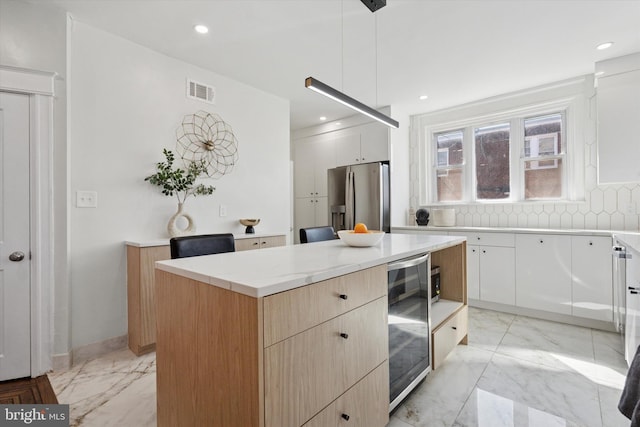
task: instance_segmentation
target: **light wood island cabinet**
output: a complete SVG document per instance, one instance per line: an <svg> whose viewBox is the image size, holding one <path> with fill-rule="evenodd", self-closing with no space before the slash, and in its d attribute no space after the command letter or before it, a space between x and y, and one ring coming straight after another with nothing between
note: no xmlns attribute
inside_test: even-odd
<svg viewBox="0 0 640 427"><path fill-rule="evenodd" d="M386 288L386 264L262 298L254 298L163 271L157 271L156 281L158 297L157 394L159 426L256 426L279 427L323 424L325 418L348 416L350 426L383 427L388 421L389 401L387 311Z"/></svg>
<svg viewBox="0 0 640 427"><path fill-rule="evenodd" d="M388 302L388 263L429 252L440 266L443 281L442 300L435 304L439 308L431 312L434 366L442 362L452 348L467 337L466 282L466 244L460 237L424 236L385 235L380 247L351 249L338 240L306 245L290 245L266 251L248 251L198 259L164 261L156 264L157 347L157 426L292 427L322 427L337 426L384 427L388 424L390 403Z"/></svg>
<svg viewBox="0 0 640 427"><path fill-rule="evenodd" d="M128 346L131 351L138 356L155 350L156 336L155 293L154 285L155 279L155 262L170 259L170 251L167 239L147 243L127 242L126 246L127 254L127 299L128 321ZM236 237L235 243L237 251L286 245L286 235L265 235L256 237Z"/></svg>

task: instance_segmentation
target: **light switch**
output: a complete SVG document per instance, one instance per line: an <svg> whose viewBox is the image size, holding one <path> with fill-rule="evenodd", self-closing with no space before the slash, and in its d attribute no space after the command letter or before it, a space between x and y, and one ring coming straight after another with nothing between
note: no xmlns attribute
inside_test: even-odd
<svg viewBox="0 0 640 427"><path fill-rule="evenodd" d="M76 207L81 208L97 208L97 191L76 191Z"/></svg>
<svg viewBox="0 0 640 427"><path fill-rule="evenodd" d="M219 216L222 217L226 217L227 215L227 209L226 205L220 205L219 210Z"/></svg>

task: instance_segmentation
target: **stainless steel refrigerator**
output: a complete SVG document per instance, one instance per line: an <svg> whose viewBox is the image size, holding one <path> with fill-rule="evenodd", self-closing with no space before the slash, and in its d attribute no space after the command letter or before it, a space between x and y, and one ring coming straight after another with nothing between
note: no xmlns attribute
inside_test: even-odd
<svg viewBox="0 0 640 427"><path fill-rule="evenodd" d="M389 164L385 161L340 167L328 170L328 201L331 224L335 230L352 229L356 223L364 223L369 229L390 232L390 185Z"/></svg>

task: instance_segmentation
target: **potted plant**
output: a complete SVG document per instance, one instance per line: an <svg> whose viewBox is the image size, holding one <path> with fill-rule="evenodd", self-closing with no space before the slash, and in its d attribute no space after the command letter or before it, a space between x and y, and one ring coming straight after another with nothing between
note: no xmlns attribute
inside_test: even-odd
<svg viewBox="0 0 640 427"><path fill-rule="evenodd" d="M169 221L167 229L171 237L193 234L195 231L195 223L189 214L183 213L183 205L189 196L212 195L216 188L210 185L196 184L197 179L204 174L206 175L207 166L205 160L192 162L188 163L186 169L178 168L174 168L175 156L170 150L163 149L163 153L167 161L159 162L156 166L157 172L145 178L145 180L156 186L160 187L162 194L169 196L176 196L178 203L178 210ZM183 230L177 227L177 221L180 217L184 217L188 223L187 227Z"/></svg>

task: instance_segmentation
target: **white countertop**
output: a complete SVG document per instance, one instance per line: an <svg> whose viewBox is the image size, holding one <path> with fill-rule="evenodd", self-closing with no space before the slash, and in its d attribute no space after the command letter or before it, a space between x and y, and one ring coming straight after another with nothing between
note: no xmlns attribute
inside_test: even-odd
<svg viewBox="0 0 640 427"><path fill-rule="evenodd" d="M170 238L156 238L158 239L140 240L129 240L125 241L126 245L138 247L145 247L164 246L169 245ZM234 240L253 238L257 238L279 236L286 236L286 233L257 233L253 234L239 233L234 233Z"/></svg>
<svg viewBox="0 0 640 427"><path fill-rule="evenodd" d="M451 226L442 227L434 226L419 226L397 226L392 227L392 232L395 230L441 232L446 233L450 231L461 232L492 232L532 234L552 234L575 235L600 236L611 236L619 232L608 230L595 230L573 229L553 229L531 228L490 227L473 227Z"/></svg>
<svg viewBox="0 0 640 427"><path fill-rule="evenodd" d="M465 237L423 235L417 234L386 234L378 246L362 248L348 246L340 240L327 241L307 244L292 245L249 251L244 251L162 261L156 262L156 268L165 271L254 297L262 297L328 279L426 252L434 251L458 244L465 241Z"/></svg>

